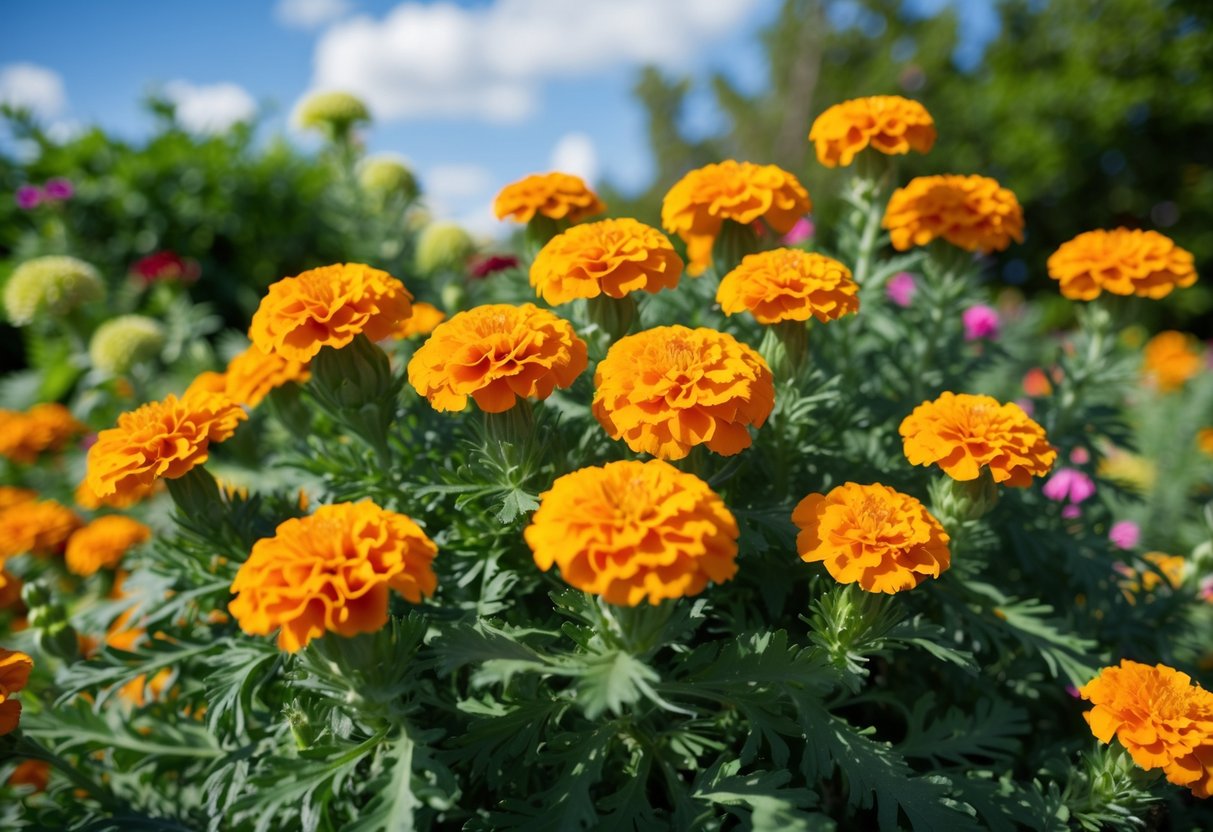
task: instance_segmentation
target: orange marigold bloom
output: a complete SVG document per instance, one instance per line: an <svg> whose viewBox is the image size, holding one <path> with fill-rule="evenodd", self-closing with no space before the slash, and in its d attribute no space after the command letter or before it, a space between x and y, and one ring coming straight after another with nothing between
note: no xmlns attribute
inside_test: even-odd
<svg viewBox="0 0 1213 832"><path fill-rule="evenodd" d="M1171 392L1182 388L1186 382L1198 374L1203 367L1204 362L1202 354L1194 339L1188 334L1177 331L1165 331L1157 334L1148 341L1143 350L1143 370L1147 378L1162 392Z"/></svg>
<svg viewBox="0 0 1213 832"><path fill-rule="evenodd" d="M151 538L151 528L131 518L119 515L110 515L98 518L72 535L67 544L65 558L68 569L75 574L83 576L91 575L103 568L115 568L129 549Z"/></svg>
<svg viewBox="0 0 1213 832"><path fill-rule="evenodd" d="M360 264L338 264L310 270L293 277L285 278L271 285L253 317L248 335L255 346L264 353L275 353L298 362L307 363L325 346L340 348L346 346L361 332L374 342L389 337L411 313L412 296L401 281L382 271Z"/></svg>
<svg viewBox="0 0 1213 832"><path fill-rule="evenodd" d="M89 485L87 478L78 485L73 498L75 503L82 508L92 511L104 507L118 509L123 509L131 507L157 491L162 487L162 481L154 481L145 486L137 486L121 492L116 492L103 498L97 495Z"/></svg>
<svg viewBox="0 0 1213 832"><path fill-rule="evenodd" d="M723 278L717 292L716 298L726 316L749 310L761 324L772 324L784 321L806 321L811 317L823 322L856 312L859 307L858 288L849 269L837 261L825 256L796 249L784 248L746 256L738 266Z"/></svg>
<svg viewBox="0 0 1213 832"><path fill-rule="evenodd" d="M1015 487L1027 487L1033 476L1044 476L1053 465L1058 452L1048 442L1044 429L1014 403L1003 404L989 396L945 392L938 399L920 404L901 424L899 429L907 459L913 465L936 465L954 480L967 481L977 479L982 468L988 468L995 482Z"/></svg>
<svg viewBox="0 0 1213 832"><path fill-rule="evenodd" d="M527 223L537 214L556 220L566 220L573 223L605 211L607 207L586 184L582 178L571 174L553 172L544 174L532 174L506 186L499 192L494 201L494 213L498 219L509 219L521 223Z"/></svg>
<svg viewBox="0 0 1213 832"><path fill-rule="evenodd" d="M393 589L414 604L433 594L438 581L431 565L438 549L412 519L366 501L322 506L309 517L290 519L278 526L273 537L257 541L234 579L231 590L237 596L227 607L246 634L265 636L278 629L278 647L292 653L327 631L347 636L380 630L388 620L389 589Z"/></svg>
<svg viewBox="0 0 1213 832"><path fill-rule="evenodd" d="M1183 585L1186 568L1186 560L1181 556L1155 552L1146 553L1142 558L1157 569L1144 568L1137 570L1119 563L1116 568L1127 578L1119 584L1126 598L1131 604L1136 602L1136 598L1139 593L1151 593L1165 582L1172 589L1177 589Z"/></svg>
<svg viewBox="0 0 1213 832"><path fill-rule="evenodd" d="M1049 276L1059 282L1060 291L1065 297L1076 300L1092 300L1103 291L1122 296L1133 295L1155 299L1165 297L1175 289L1190 286L1197 280L1193 255L1175 244L1171 239L1157 232L1118 228L1110 231L1098 230L1083 233L1065 243L1049 257L1047 264Z"/></svg>
<svg viewBox="0 0 1213 832"><path fill-rule="evenodd" d="M722 500L702 480L658 459L645 462L629 460L584 468L556 479L550 490L541 495L541 504L523 534L538 567L545 572L558 564L562 578L573 587L600 596L611 604L634 606L646 600L654 606L664 600L699 594L710 581L718 583L731 579L736 572L738 525Z"/></svg>
<svg viewBox="0 0 1213 832"><path fill-rule="evenodd" d="M447 317L445 312L429 303L420 302L412 304L412 315L401 322L392 337L402 339L420 335L428 335Z"/></svg>
<svg viewBox="0 0 1213 832"><path fill-rule="evenodd" d="M87 426L76 420L65 406L57 403L45 403L36 405L24 412L0 410L0 455L19 463L28 464L35 462L40 454L47 451L59 451L73 438L87 431Z"/></svg>
<svg viewBox="0 0 1213 832"><path fill-rule="evenodd" d="M25 553L44 555L60 553L69 537L82 525L82 521L72 510L53 500L19 504L0 511L0 558Z"/></svg>
<svg viewBox="0 0 1213 832"><path fill-rule="evenodd" d="M831 576L840 583L858 583L864 591L890 594L914 588L928 576L938 578L950 565L949 535L919 500L880 484L864 485L848 482L824 494L816 493L806 496L794 509L792 520L799 529L796 548L805 562L823 562Z"/></svg>
<svg viewBox="0 0 1213 832"><path fill-rule="evenodd" d="M31 657L24 653L10 650L0 647L0 736L7 735L17 728L22 705L11 697L26 686L34 664Z"/></svg>
<svg viewBox="0 0 1213 832"><path fill-rule="evenodd" d="M991 252L1005 249L1012 240L1023 242L1023 212L1014 194L991 178L975 175L939 175L915 178L892 194L883 221L883 227L889 230L892 244L897 250L904 251L916 246L923 246L938 238L968 251Z"/></svg>
<svg viewBox="0 0 1213 832"><path fill-rule="evenodd" d="M0 485L0 511L10 507L35 501L38 495L35 491L28 489L12 486Z"/></svg>
<svg viewBox="0 0 1213 832"><path fill-rule="evenodd" d="M679 235L687 245L689 260L687 274L699 276L711 265L713 244L726 219L746 226L761 219L772 229L780 234L786 233L813 207L808 192L792 174L774 165L764 165L729 160L690 171L670 189L663 200L662 223L665 230Z"/></svg>
<svg viewBox="0 0 1213 832"><path fill-rule="evenodd" d="M530 282L540 296L551 305L559 305L577 298L592 298L604 294L613 298L621 298L634 291L656 292L677 287L683 265L668 238L656 229L632 219L610 219L575 226L551 239L538 254L531 267Z"/></svg>
<svg viewBox="0 0 1213 832"><path fill-rule="evenodd" d="M613 343L596 370L593 414L614 439L622 438L633 451L648 453L663 459L683 459L693 446L703 444L716 453L732 456L752 444L747 426L762 427L774 404L773 378L769 367L756 351L727 334L705 328L691 329L681 326L665 326L627 336Z"/></svg>
<svg viewBox="0 0 1213 832"><path fill-rule="evenodd" d="M460 411L466 407L468 395L486 412L502 412L514 406L517 398L547 399L555 387L567 388L587 366L587 345L574 332L571 325L551 312L532 305L491 304L461 312L436 327L429 339L415 352L408 366L409 383L439 411Z"/></svg>
<svg viewBox="0 0 1213 832"><path fill-rule="evenodd" d="M224 392L227 396L237 402L252 408L257 407L270 391L289 383L304 383L311 377L307 364L276 353L266 353L255 347L250 347L232 359L226 368Z"/></svg>
<svg viewBox="0 0 1213 832"><path fill-rule="evenodd" d="M183 398L195 393L204 392L226 394L228 380L225 373L213 371L204 371L198 374L182 394Z"/></svg>
<svg viewBox="0 0 1213 832"><path fill-rule="evenodd" d="M937 138L933 119L922 103L899 96L887 95L866 97L845 101L828 108L814 121L808 139L814 143L818 160L827 167L849 166L856 155L869 146L887 155L902 155L914 150L920 153L928 153Z"/></svg>
<svg viewBox="0 0 1213 832"><path fill-rule="evenodd" d="M140 707L159 699L164 692L173 675L173 669L166 667L157 672L149 682L145 673L126 682L118 691L118 698L133 706ZM105 645L112 648L130 652L147 639L146 629L130 621L134 608L125 611L111 623L104 640ZM127 597L121 586L126 576L120 572L116 578L110 596L113 600ZM82 652L86 657L96 647L95 642L86 649L82 645Z"/></svg>
<svg viewBox="0 0 1213 832"><path fill-rule="evenodd" d="M1190 788L1196 797L1208 798L1213 791L1213 694L1194 684L1188 675L1161 664L1151 666L1123 659L1118 667L1106 667L1079 691L1082 698L1091 702L1094 707L1084 715L1095 737L1107 744L1116 736L1137 765L1146 770L1162 768L1171 783Z"/></svg>
<svg viewBox="0 0 1213 832"><path fill-rule="evenodd" d="M15 575L3 568L3 558L0 558L0 611L20 606L21 600L21 592L24 583Z"/></svg>
<svg viewBox="0 0 1213 832"><path fill-rule="evenodd" d="M7 785L11 787L27 786L32 788L35 793L45 791L49 782L51 767L49 763L41 760L27 759L18 764L8 779Z"/></svg>
<svg viewBox="0 0 1213 832"><path fill-rule="evenodd" d="M117 427L100 432L87 457L87 481L89 489L101 499L114 495L129 495L149 489L158 478L178 478L208 459L210 443L227 440L247 415L241 406L224 395L209 393L194 393L180 399L171 395L162 401L148 403L119 417Z"/></svg>
<svg viewBox="0 0 1213 832"><path fill-rule="evenodd" d="M1213 456L1213 427L1200 429L1197 434L1197 444L1199 449L1204 453Z"/></svg>

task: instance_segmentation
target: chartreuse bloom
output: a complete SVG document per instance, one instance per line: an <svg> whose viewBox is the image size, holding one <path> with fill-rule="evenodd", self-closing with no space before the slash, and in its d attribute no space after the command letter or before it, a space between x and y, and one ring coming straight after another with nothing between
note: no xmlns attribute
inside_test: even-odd
<svg viewBox="0 0 1213 832"><path fill-rule="evenodd" d="M16 326L26 326L42 313L58 318L85 304L101 299L104 295L104 287L99 274L93 266L74 257L53 255L35 258L19 265L10 276L4 290L4 306L10 322Z"/></svg>

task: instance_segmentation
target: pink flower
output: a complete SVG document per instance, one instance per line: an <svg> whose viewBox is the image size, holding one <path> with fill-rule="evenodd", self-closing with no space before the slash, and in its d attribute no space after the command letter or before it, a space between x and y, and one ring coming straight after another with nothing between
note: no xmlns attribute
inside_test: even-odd
<svg viewBox="0 0 1213 832"><path fill-rule="evenodd" d="M965 331L965 339L968 341L994 339L998 337L1000 330L1001 322L998 312L988 305L978 304L963 311L962 320Z"/></svg>
<svg viewBox="0 0 1213 832"><path fill-rule="evenodd" d="M1067 684L1065 689L1066 689L1067 694L1076 699L1080 698L1080 693L1078 689L1075 685L1071 684Z"/></svg>
<svg viewBox="0 0 1213 832"><path fill-rule="evenodd" d="M782 238L782 243L789 246L797 245L814 236L815 230L815 226L811 219L802 216Z"/></svg>
<svg viewBox="0 0 1213 832"><path fill-rule="evenodd" d="M31 210L39 205L44 197L42 190L36 186L28 185L23 185L18 188L15 195L16 203L21 210Z"/></svg>
<svg viewBox="0 0 1213 832"><path fill-rule="evenodd" d="M1035 404L1031 399L1025 398L1020 398L1015 400L1015 402L1027 415L1032 416L1035 412Z"/></svg>
<svg viewBox="0 0 1213 832"><path fill-rule="evenodd" d="M57 201L63 201L71 198L74 193L74 188L71 182L64 178L53 178L45 183L44 188L45 199L52 202Z"/></svg>
<svg viewBox="0 0 1213 832"><path fill-rule="evenodd" d="M899 272L890 279L885 288L886 296L896 305L902 308L909 307L917 290L915 278L910 272Z"/></svg>
<svg viewBox="0 0 1213 832"><path fill-rule="evenodd" d="M1079 446L1073 449L1070 454L1070 460L1073 464L1080 465L1086 465L1090 460L1090 453L1086 448Z"/></svg>
<svg viewBox="0 0 1213 832"><path fill-rule="evenodd" d="M1051 500L1060 502L1067 501L1075 505L1079 504L1093 496L1096 490L1095 484L1089 476L1076 469L1063 467L1056 470L1042 488L1044 496Z"/></svg>
<svg viewBox="0 0 1213 832"><path fill-rule="evenodd" d="M1205 601L1209 603L1213 603L1213 576L1203 578L1200 583L1199 596Z"/></svg>
<svg viewBox="0 0 1213 832"><path fill-rule="evenodd" d="M1123 520L1114 523L1109 532L1109 540L1117 547L1123 550L1133 549L1139 544L1141 535L1140 528L1135 522L1128 520Z"/></svg>
<svg viewBox="0 0 1213 832"><path fill-rule="evenodd" d="M1066 506L1062 509L1061 516L1065 519L1078 519L1081 515L1081 508L1077 505L1071 504Z"/></svg>

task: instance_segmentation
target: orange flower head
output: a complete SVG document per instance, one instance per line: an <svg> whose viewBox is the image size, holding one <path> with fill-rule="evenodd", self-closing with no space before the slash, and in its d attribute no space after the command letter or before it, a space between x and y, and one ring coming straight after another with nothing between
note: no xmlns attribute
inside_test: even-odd
<svg viewBox="0 0 1213 832"><path fill-rule="evenodd" d="M3 558L0 558L0 611L21 607L21 594L23 583L18 577L4 568L2 564Z"/></svg>
<svg viewBox="0 0 1213 832"><path fill-rule="evenodd" d="M1200 429L1197 434L1197 446L1203 453L1208 455L1213 456L1213 427Z"/></svg>
<svg viewBox="0 0 1213 832"><path fill-rule="evenodd" d="M1152 337L1145 346L1143 352L1143 371L1148 380L1162 392L1171 392L1181 389L1187 381L1199 374L1204 364L1203 356L1194 339L1188 334L1177 331L1163 331Z"/></svg>
<svg viewBox="0 0 1213 832"><path fill-rule="evenodd" d="M225 373L213 371L202 371L190 383L182 395L183 398L195 393L201 392L226 394L228 381Z"/></svg>
<svg viewBox="0 0 1213 832"><path fill-rule="evenodd" d="M255 347L250 347L233 358L228 365L224 375L225 385L223 392L231 399L250 408L256 408L272 390L289 383L304 383L311 377L307 364L277 353L266 353Z"/></svg>
<svg viewBox="0 0 1213 832"><path fill-rule="evenodd" d="M36 405L24 412L0 410L0 456L22 464L33 464L42 453L60 451L72 439L88 430L87 426L76 420L65 406L57 403L46 403Z"/></svg>
<svg viewBox="0 0 1213 832"><path fill-rule="evenodd" d="M491 304L461 312L436 327L427 342L415 352L408 366L409 383L439 411L463 411L470 395L481 410L494 413L511 409L519 398L546 399L556 387L567 388L587 366L587 346L566 321L534 305Z"/></svg>
<svg viewBox="0 0 1213 832"><path fill-rule="evenodd" d="M864 591L891 594L914 588L928 576L938 578L950 565L949 535L919 500L881 484L863 485L849 482L832 489L828 494L810 493L796 507L791 518L798 528L797 550L805 562L823 562L830 575L840 583L857 583Z"/></svg>
<svg viewBox="0 0 1213 832"><path fill-rule="evenodd" d="M1183 585L1186 568L1186 560L1182 556L1170 555L1160 552L1148 552L1142 558L1155 568L1143 568L1136 570L1128 566L1118 565L1117 569L1123 573L1126 579L1120 582L1121 589L1129 603L1136 604L1137 594L1149 594L1165 582L1170 589L1177 589Z"/></svg>
<svg viewBox="0 0 1213 832"><path fill-rule="evenodd" d="M651 454L663 459L683 459L696 444L723 455L734 455L752 444L747 427L762 427L774 404L773 378L769 367L756 351L727 334L705 328L691 329L681 326L663 326L627 336L613 343L596 369L593 414L612 438L621 439L635 452Z"/></svg>
<svg viewBox="0 0 1213 832"><path fill-rule="evenodd" d="M423 335L428 335L447 317L445 312L429 303L420 302L412 304L412 316L402 321L392 337L402 339Z"/></svg>
<svg viewBox="0 0 1213 832"><path fill-rule="evenodd" d="M563 304L577 298L593 298L603 294L619 299L635 291L656 292L677 287L683 265L668 238L658 230L632 219L609 219L575 226L551 239L538 254L531 267L530 282L539 296L552 305Z"/></svg>
<svg viewBox="0 0 1213 832"><path fill-rule="evenodd" d="M581 178L571 174L554 172L543 174L532 174L506 186L497 195L494 202L494 213L498 219L510 219L519 223L529 223L537 214L555 220L564 220L573 223L605 211L606 206Z"/></svg>
<svg viewBox="0 0 1213 832"><path fill-rule="evenodd" d="M25 553L48 555L61 553L69 537L82 525L82 521L72 510L53 500L46 500L19 504L0 511L0 559L10 556Z"/></svg>
<svg viewBox="0 0 1213 832"><path fill-rule="evenodd" d="M582 469L555 479L551 489L541 495L541 504L523 534L538 567L545 572L558 564L562 578L573 587L599 596L611 604L635 606L646 600L651 604L701 593L709 581L720 583L735 575L739 528L723 501L703 481L660 460L641 461L627 460Z"/></svg>
<svg viewBox="0 0 1213 832"><path fill-rule="evenodd" d="M808 192L792 174L776 166L729 160L690 171L675 184L665 196L662 207L662 223L666 231L677 234L686 242L689 260L687 275L699 276L711 265L713 244L726 219L747 226L761 219L772 229L780 234L786 233L813 207Z"/></svg>
<svg viewBox="0 0 1213 832"><path fill-rule="evenodd" d="M25 786L30 787L36 793L45 791L49 782L51 769L50 764L42 760L26 759L17 765L8 779L7 785L11 787L20 787Z"/></svg>
<svg viewBox="0 0 1213 832"><path fill-rule="evenodd" d="M162 401L148 403L120 416L116 427L100 432L87 457L87 485L100 500L115 495L130 495L146 491L160 478L172 479L180 477L208 459L210 444L225 441L248 416L240 405L223 395L212 393L194 393L180 399L171 395Z"/></svg>
<svg viewBox="0 0 1213 832"><path fill-rule="evenodd" d="M109 515L98 518L73 534L68 541L65 554L66 564L70 572L83 576L89 576L104 568L115 569L129 549L150 539L151 531L149 527L131 518L120 515Z"/></svg>
<svg viewBox="0 0 1213 832"><path fill-rule="evenodd" d="M30 656L21 652L0 648L0 736L8 734L17 729L22 705L11 697L15 694L25 688L34 664Z"/></svg>
<svg viewBox="0 0 1213 832"><path fill-rule="evenodd" d="M991 178L975 175L940 175L914 178L904 187L895 191L888 204L882 226L889 230L893 247L900 251L927 244L938 238L968 251L987 253L1006 249L1012 241L1023 242L1023 217L1021 208L1014 194Z"/></svg>
<svg viewBox="0 0 1213 832"><path fill-rule="evenodd" d="M1047 264L1049 276L1058 281L1062 296L1075 300L1092 300L1104 291L1121 296L1132 295L1155 299L1165 297L1175 289L1191 286L1197 279L1193 254L1175 245L1171 239L1154 231L1133 230L1118 228L1114 230L1097 230L1083 233L1065 243L1049 257Z"/></svg>
<svg viewBox="0 0 1213 832"><path fill-rule="evenodd" d="M1106 667L1078 692L1095 707L1083 714L1095 737L1106 744L1115 736L1129 753L1136 764L1145 770L1162 769L1171 783L1189 788L1197 798L1208 798L1213 791L1213 694L1194 684L1188 675L1161 664L1154 667L1123 659L1118 667Z"/></svg>
<svg viewBox="0 0 1213 832"><path fill-rule="evenodd" d="M162 482L158 480L154 481L147 485L135 487L103 497L98 496L92 489L88 482L87 475L85 479L80 482L74 494L74 501L79 507L92 511L103 507L118 509L128 508L140 502L157 491L162 486Z"/></svg>
<svg viewBox="0 0 1213 832"><path fill-rule="evenodd" d="M438 581L431 565L438 549L413 520L401 514L387 511L368 501L321 506L310 516L288 520L277 527L274 536L257 541L233 581L231 591L237 596L227 608L246 634L267 635L278 629L278 647L292 653L327 631L347 637L381 629L388 620L389 589L393 589L414 604L433 594Z"/></svg>
<svg viewBox="0 0 1213 832"><path fill-rule="evenodd" d="M12 486L0 485L0 511L18 505L34 502L37 498L37 493L33 490Z"/></svg>
<svg viewBox="0 0 1213 832"><path fill-rule="evenodd" d="M1058 453L1049 443L1044 430L1015 403L1002 404L990 396L945 392L937 400L922 403L902 421L899 429L907 459L913 465L936 465L952 479L970 482L978 477L982 468L988 468L995 482L1014 487L1027 487L1034 476L1041 477L1049 472Z"/></svg>
<svg viewBox="0 0 1213 832"><path fill-rule="evenodd" d="M811 318L825 322L859 310L858 286L853 280L850 270L837 261L819 254L793 249L783 248L746 256L738 266L724 277L718 289L716 298L726 316L749 310L761 324L774 324L783 321L806 321Z"/></svg>
<svg viewBox="0 0 1213 832"><path fill-rule="evenodd" d="M412 296L402 282L385 272L360 264L338 264L310 270L293 277L285 278L271 285L253 317L248 336L258 349L266 353L274 353L301 363L308 363L325 345L338 349L347 345L359 334L364 334L374 342L389 337L411 313Z"/></svg>
<svg viewBox="0 0 1213 832"><path fill-rule="evenodd" d="M811 128L809 139L814 143L819 163L831 168L850 165L856 155L869 146L885 155L905 155L911 150L926 154L936 141L936 131L933 119L923 105L916 101L893 95L865 97L846 101L830 107L817 117Z"/></svg>

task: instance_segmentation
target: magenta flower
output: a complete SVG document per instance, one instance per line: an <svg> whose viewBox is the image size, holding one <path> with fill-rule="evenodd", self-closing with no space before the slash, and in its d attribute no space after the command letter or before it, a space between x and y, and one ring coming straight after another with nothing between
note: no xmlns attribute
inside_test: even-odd
<svg viewBox="0 0 1213 832"><path fill-rule="evenodd" d="M45 183L44 188L45 199L48 201L62 201L70 199L74 193L74 187L68 179L62 178L53 178Z"/></svg>
<svg viewBox="0 0 1213 832"><path fill-rule="evenodd" d="M1095 484L1091 478L1083 472L1076 469L1063 467L1056 470L1042 488L1044 496L1051 500L1059 502L1067 501L1075 505L1080 504L1095 494L1096 488Z"/></svg>
<svg viewBox="0 0 1213 832"><path fill-rule="evenodd" d="M965 341L997 339L1000 331L1001 320L997 311L988 305L978 304L965 310L962 315L962 320L965 331Z"/></svg>
<svg viewBox="0 0 1213 832"><path fill-rule="evenodd" d="M1073 504L1069 504L1062 509L1061 516L1065 519L1078 519L1081 515L1081 508L1077 505Z"/></svg>
<svg viewBox="0 0 1213 832"><path fill-rule="evenodd" d="M1209 603L1213 603L1213 576L1210 576L1203 579L1200 584L1199 595L1203 600Z"/></svg>
<svg viewBox="0 0 1213 832"><path fill-rule="evenodd" d="M1128 520L1123 520L1114 523L1109 532L1109 540L1117 547L1123 550L1133 549L1139 544L1141 535L1140 528L1135 522Z"/></svg>
<svg viewBox="0 0 1213 832"><path fill-rule="evenodd" d="M1086 465L1090 460L1090 452L1085 448L1081 446L1076 446L1070 453L1070 460L1073 464L1080 465Z"/></svg>
<svg viewBox="0 0 1213 832"><path fill-rule="evenodd" d="M15 195L16 203L21 210L31 210L39 205L43 198L43 193L41 189L36 186L28 185L23 185L18 188Z"/></svg>
<svg viewBox="0 0 1213 832"><path fill-rule="evenodd" d="M915 278L910 272L899 272L890 279L885 288L886 296L896 305L902 308L909 307L917 290Z"/></svg>
<svg viewBox="0 0 1213 832"><path fill-rule="evenodd" d="M802 216L782 238L782 244L792 246L797 245L814 236L815 230L815 226L811 219Z"/></svg>

